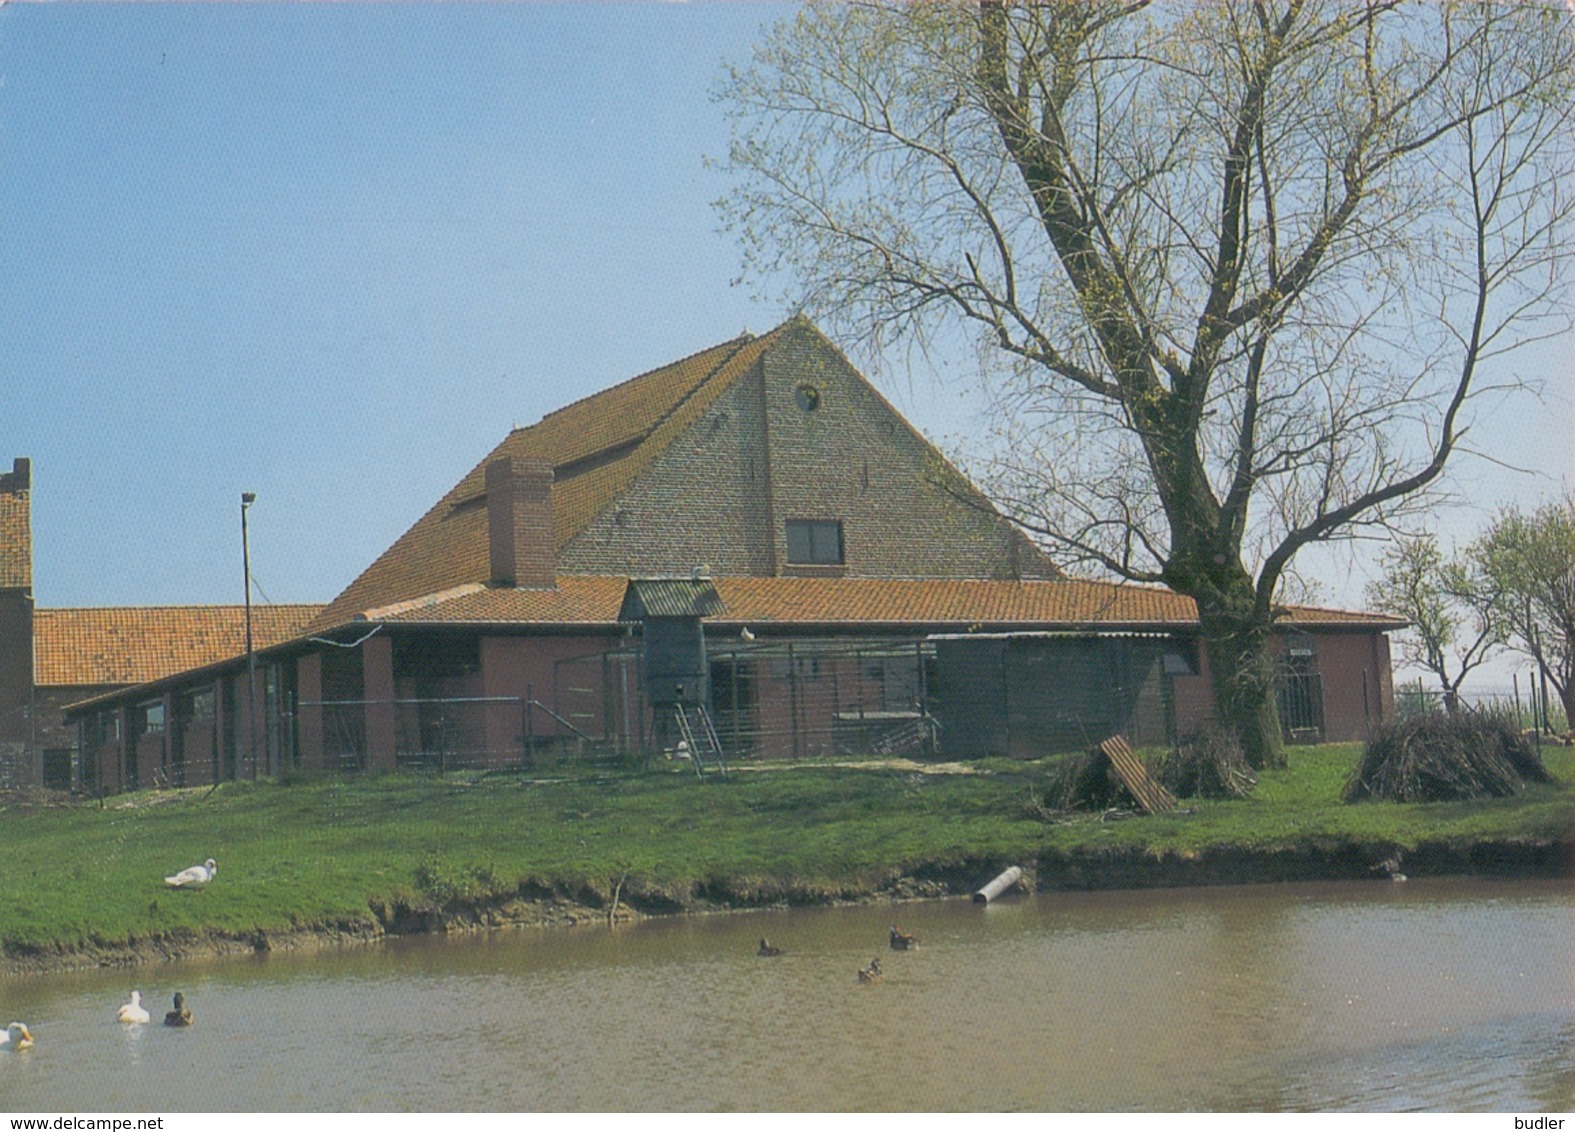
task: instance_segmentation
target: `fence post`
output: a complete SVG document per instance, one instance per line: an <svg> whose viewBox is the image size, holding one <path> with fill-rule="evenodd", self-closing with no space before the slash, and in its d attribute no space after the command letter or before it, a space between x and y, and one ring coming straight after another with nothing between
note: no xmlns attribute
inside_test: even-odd
<svg viewBox="0 0 1575 1132"><path fill-rule="evenodd" d="M788 641L788 660L790 703L790 746L791 756L795 759L799 757L798 694L797 682L798 676L792 641Z"/></svg>
<svg viewBox="0 0 1575 1132"><path fill-rule="evenodd" d="M533 687L532 683L527 683L526 699L524 707L525 721L525 732L528 756L533 766L535 753L533 723L533 710L534 702Z"/></svg>
<svg viewBox="0 0 1575 1132"><path fill-rule="evenodd" d="M527 714L529 710L528 705L523 697L516 697L517 704L521 715L520 725L521 729L518 735L518 741L520 745L519 757L518 761L522 768L526 765L528 757L528 749L526 745L526 737L528 730Z"/></svg>
<svg viewBox="0 0 1575 1132"><path fill-rule="evenodd" d="M603 738L604 742L610 736L615 735L615 727L613 721L613 707L609 691L611 683L610 676L610 653L604 651L601 656L601 687ZM616 742L613 745L616 750Z"/></svg>

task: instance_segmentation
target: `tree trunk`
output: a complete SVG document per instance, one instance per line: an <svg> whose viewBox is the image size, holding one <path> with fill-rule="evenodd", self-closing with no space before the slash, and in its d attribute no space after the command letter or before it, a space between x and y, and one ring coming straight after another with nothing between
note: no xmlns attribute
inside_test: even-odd
<svg viewBox="0 0 1575 1132"><path fill-rule="evenodd" d="M1196 597L1210 674L1215 706L1221 724L1236 733L1249 764L1256 769L1284 767L1287 761L1277 702L1274 659L1270 647L1271 625L1254 613L1250 592L1231 601L1223 593Z"/></svg>

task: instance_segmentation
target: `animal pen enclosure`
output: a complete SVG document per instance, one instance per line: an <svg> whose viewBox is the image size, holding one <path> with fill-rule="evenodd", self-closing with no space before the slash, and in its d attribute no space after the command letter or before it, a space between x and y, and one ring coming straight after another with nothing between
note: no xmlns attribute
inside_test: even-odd
<svg viewBox="0 0 1575 1132"><path fill-rule="evenodd" d="M734 635L706 635L703 698L724 760L832 758L867 755L1026 758L1086 749L1109 735L1124 735L1135 747L1171 744L1189 725L1178 687L1185 682L1195 702L1202 688L1195 642L1158 633L1071 633L937 634L923 638L746 640ZM630 637L616 647L557 660L550 687L528 686L522 696L418 697L377 704L357 700L300 704L302 713L321 712L324 766L347 770L366 769L367 729L381 725L392 739L396 765L440 769L500 769L560 757L641 757L690 754L669 722L670 698L653 704L640 640ZM1320 683L1293 672L1282 675L1281 699L1296 698L1286 726L1295 728L1322 717Z"/></svg>
<svg viewBox="0 0 1575 1132"><path fill-rule="evenodd" d="M709 706L717 736L729 759L826 757L875 751L931 754L937 749L936 721L929 708L935 650L928 642L909 640L826 641L809 639L767 643L707 639ZM658 734L651 705L647 702L640 650L636 645L558 662L554 691L564 718L620 753L643 753L666 738Z"/></svg>
<svg viewBox="0 0 1575 1132"><path fill-rule="evenodd" d="M1187 644L1161 634L1038 633L957 634L932 637L939 677L935 709L947 735L946 754L965 758L998 755L1029 759L1058 751L1085 750L1110 734L1126 735L1134 745L1159 745L1173 740L1178 729L1174 679L1196 674L1196 663Z"/></svg>

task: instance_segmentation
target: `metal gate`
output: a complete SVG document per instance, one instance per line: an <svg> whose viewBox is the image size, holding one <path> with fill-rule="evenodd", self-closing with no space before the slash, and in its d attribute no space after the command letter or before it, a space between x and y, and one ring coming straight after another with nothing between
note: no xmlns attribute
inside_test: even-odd
<svg viewBox="0 0 1575 1132"><path fill-rule="evenodd" d="M1322 739L1324 732L1324 695L1322 674L1318 672L1281 672L1276 681L1278 707L1282 728L1287 738L1293 741L1315 742Z"/></svg>

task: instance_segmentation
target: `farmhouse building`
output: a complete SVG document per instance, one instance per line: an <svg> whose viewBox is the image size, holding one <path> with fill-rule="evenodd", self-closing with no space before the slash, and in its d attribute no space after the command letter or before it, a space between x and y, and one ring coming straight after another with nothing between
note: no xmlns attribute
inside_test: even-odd
<svg viewBox="0 0 1575 1132"><path fill-rule="evenodd" d="M97 768L89 764L73 773L78 735L63 719L65 705L211 665L244 652L244 610L242 606L34 608L31 520L31 461L18 457L10 473L0 475L0 785L37 785L65 789L80 781L98 782ZM265 648L298 636L322 605L261 606L253 611L253 640ZM215 701L195 719L187 718L183 730L195 728L206 718L212 727L235 714L234 704ZM221 737L221 750L234 752L234 733ZM154 709L153 726L165 723Z"/></svg>
<svg viewBox="0 0 1575 1132"><path fill-rule="evenodd" d="M744 335L607 389L511 433L326 607L293 607L250 659L230 641L227 653L78 699L65 712L77 729L76 783L106 792L165 781L191 784L282 769L372 769L408 765L511 767L556 752L651 750L671 741L644 688L640 622L627 620L631 580L702 580L713 599L694 611L704 626L703 700L728 757L802 757L859 748L921 746L954 756L1035 754L1121 730L1140 742L1159 742L1197 726L1209 713L1207 661L1191 601L1164 590L1066 578L873 389L812 324L797 318L759 337ZM1403 623L1373 614L1294 608L1285 614L1282 712L1297 737L1357 738L1389 711L1392 695L1386 633Z"/></svg>

